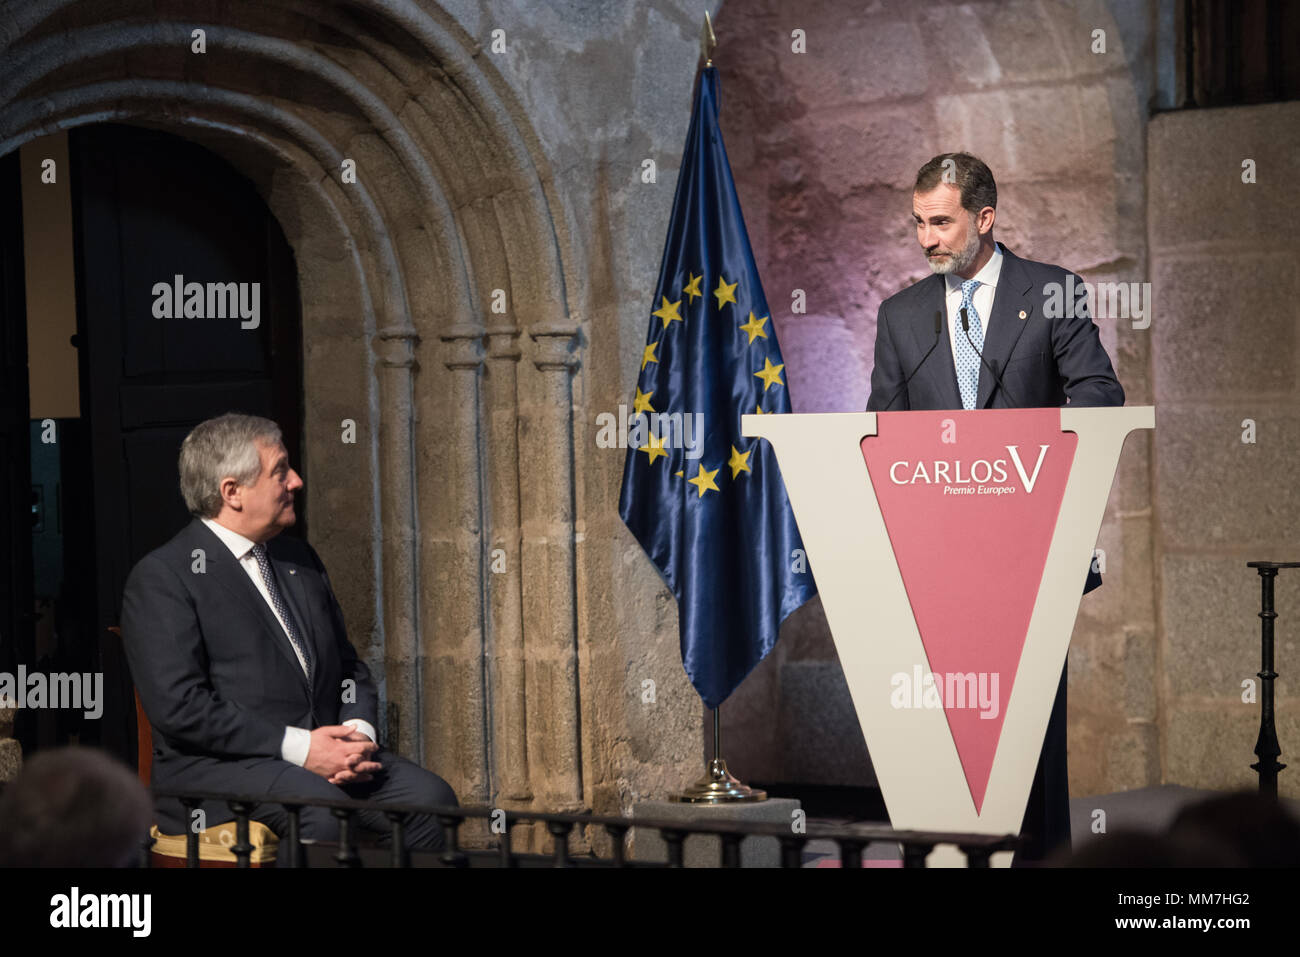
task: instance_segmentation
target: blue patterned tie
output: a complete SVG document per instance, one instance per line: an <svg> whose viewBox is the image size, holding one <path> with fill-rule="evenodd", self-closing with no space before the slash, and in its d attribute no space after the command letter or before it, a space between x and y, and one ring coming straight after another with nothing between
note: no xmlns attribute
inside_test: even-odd
<svg viewBox="0 0 1300 957"><path fill-rule="evenodd" d="M973 292L981 284L977 279L962 281L962 293L961 306L967 310L969 322L969 342L965 332L960 327L960 317L955 332L956 349L954 358L957 377L963 409L974 409L977 397L981 361L977 350L982 350L984 337L981 321L973 303Z"/></svg>
<svg viewBox="0 0 1300 957"><path fill-rule="evenodd" d="M301 658L305 670L310 680L311 659L306 644L298 633L294 620L287 607L278 588L266 551L265 545L260 543L253 546L252 552L256 560L274 608L284 624L291 642Z"/></svg>

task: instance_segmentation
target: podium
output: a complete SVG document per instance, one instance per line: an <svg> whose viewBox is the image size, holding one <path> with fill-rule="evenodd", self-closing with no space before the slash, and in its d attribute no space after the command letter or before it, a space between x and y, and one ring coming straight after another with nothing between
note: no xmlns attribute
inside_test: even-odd
<svg viewBox="0 0 1300 957"><path fill-rule="evenodd" d="M1131 431L1154 428L1154 407L1066 408L742 416L742 433L772 443L893 828L1018 834L1122 445ZM927 859L928 866L962 866L960 851L940 845ZM1010 853L994 855L993 866L1009 866Z"/></svg>

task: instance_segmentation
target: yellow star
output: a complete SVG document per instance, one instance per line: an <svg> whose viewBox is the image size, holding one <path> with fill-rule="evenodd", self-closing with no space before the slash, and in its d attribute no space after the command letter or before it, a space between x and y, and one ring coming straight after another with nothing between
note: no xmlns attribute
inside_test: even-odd
<svg viewBox="0 0 1300 957"><path fill-rule="evenodd" d="M649 401L654 392L642 393L638 387L636 390L636 396L634 400L634 414L654 411Z"/></svg>
<svg viewBox="0 0 1300 957"><path fill-rule="evenodd" d="M780 378L780 371L784 368L784 364L773 366L769 358L765 357L765 368L753 374L761 379L765 382L764 393L772 384L785 385Z"/></svg>
<svg viewBox="0 0 1300 957"><path fill-rule="evenodd" d="M680 470L675 473L674 472L675 477L682 477L684 476L684 472Z"/></svg>
<svg viewBox="0 0 1300 957"><path fill-rule="evenodd" d="M734 293L739 282L728 284L725 282L725 278L720 275L718 287L713 293L718 301L718 309L720 310L727 301L736 304Z"/></svg>
<svg viewBox="0 0 1300 957"><path fill-rule="evenodd" d="M656 362L660 361L654 356L654 351L658 344L658 341L647 345L643 352L643 357L641 365L643 371L648 362Z"/></svg>
<svg viewBox="0 0 1300 957"><path fill-rule="evenodd" d="M741 471L753 474L747 460L752 451L741 453L733 444L731 457L728 463L732 470L732 478L735 479Z"/></svg>
<svg viewBox="0 0 1300 957"><path fill-rule="evenodd" d="M756 414L768 414L761 408L761 404L756 406Z"/></svg>
<svg viewBox="0 0 1300 957"><path fill-rule="evenodd" d="M761 319L756 319L752 311L749 315L749 321L739 326L740 330L747 332L749 336L749 344L753 343L756 337L768 338L766 333L763 327L770 317L764 317Z"/></svg>
<svg viewBox="0 0 1300 957"><path fill-rule="evenodd" d="M680 300L670 304L666 297L662 297L662 305L660 309L653 312L652 315L661 318L663 322L664 329L668 328L670 322L674 321L683 322L682 318L678 313L678 309L680 305Z"/></svg>
<svg viewBox="0 0 1300 957"><path fill-rule="evenodd" d="M649 457L649 464L653 464L657 457L662 456L666 457L668 453L665 449L665 439L661 437L657 437L652 434L647 439L649 445L638 448L638 451L646 452Z"/></svg>
<svg viewBox="0 0 1300 957"><path fill-rule="evenodd" d="M699 285L703 277L694 275L695 274L687 272L690 277L688 284L682 289L682 294L686 296L693 302L693 299L701 296Z"/></svg>
<svg viewBox="0 0 1300 957"><path fill-rule="evenodd" d="M698 497L702 498L706 490L720 491L713 480L719 470L710 471L704 468L701 462L697 476L686 481L696 485L699 493Z"/></svg>

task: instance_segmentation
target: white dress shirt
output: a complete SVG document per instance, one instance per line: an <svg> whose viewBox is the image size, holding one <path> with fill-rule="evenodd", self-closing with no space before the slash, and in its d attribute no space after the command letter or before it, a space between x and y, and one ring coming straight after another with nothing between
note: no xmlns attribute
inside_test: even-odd
<svg viewBox="0 0 1300 957"><path fill-rule="evenodd" d="M252 549L256 543L208 518L203 521L229 549L253 583L284 632L285 640L289 641L305 674L308 674L306 663L301 653L289 638L288 630L284 621L276 610ZM299 766L304 766L310 749L310 733L309 729L287 726L281 747L281 758ZM373 726L363 719L354 718L341 722L359 731L373 741L377 741L377 735Z"/></svg>
<svg viewBox="0 0 1300 957"><path fill-rule="evenodd" d="M987 341L989 324L997 285L1004 258L1000 244L995 242L995 249L989 260L973 278L981 283L973 292L972 302L979 317L985 342ZM965 338L959 314L962 300L962 277L955 273L945 274L946 286L945 300L948 317L948 328L951 348L955 364L957 356L957 337Z"/></svg>

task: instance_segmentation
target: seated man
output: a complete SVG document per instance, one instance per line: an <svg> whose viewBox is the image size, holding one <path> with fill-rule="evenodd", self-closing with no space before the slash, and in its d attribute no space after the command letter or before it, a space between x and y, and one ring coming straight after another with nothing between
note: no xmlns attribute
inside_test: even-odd
<svg viewBox="0 0 1300 957"><path fill-rule="evenodd" d="M347 639L342 615L319 557L308 543L278 534L296 521L293 495L304 483L290 467L278 425L264 418L230 413L201 423L183 441L179 462L181 489L194 520L166 544L144 557L129 575L123 600L122 632L132 675L154 732L153 784L158 788L328 799L370 799L386 803L456 805L456 797L445 780L378 746L376 728L377 692L369 670ZM300 834L304 839L337 840L338 824L327 808L302 808ZM442 849L443 835L435 817L424 815L407 819L406 840L411 848ZM159 800L158 823L163 833L182 834L191 826L178 800ZM288 815L278 804L262 803L251 816L286 837ZM212 827L234 817L223 802L204 802L202 826ZM387 833L391 825L380 810L359 813L361 827Z"/></svg>

